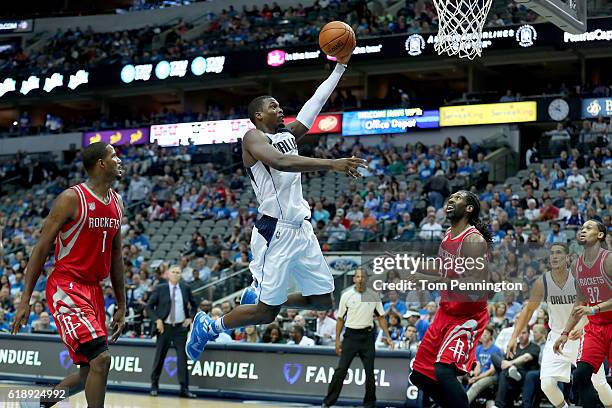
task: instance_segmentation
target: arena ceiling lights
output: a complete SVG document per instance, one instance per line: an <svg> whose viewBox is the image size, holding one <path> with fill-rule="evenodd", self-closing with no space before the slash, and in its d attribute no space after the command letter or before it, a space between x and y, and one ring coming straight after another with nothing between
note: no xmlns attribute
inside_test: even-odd
<svg viewBox="0 0 612 408"><path fill-rule="evenodd" d="M0 97L3 97L6 93L19 91L23 95L28 95L32 90L41 89L47 93L54 91L56 89L64 86L65 75L55 72L48 76L41 76L31 75L26 79L20 81L20 86L16 86L18 81L12 78L5 78L0 84ZM75 73L68 76L67 88L74 90L81 85L89 83L89 72L84 70L80 70Z"/></svg>

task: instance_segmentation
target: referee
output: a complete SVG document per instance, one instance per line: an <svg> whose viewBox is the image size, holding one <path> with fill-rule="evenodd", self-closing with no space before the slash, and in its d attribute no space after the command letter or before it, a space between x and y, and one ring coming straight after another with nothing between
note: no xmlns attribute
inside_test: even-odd
<svg viewBox="0 0 612 408"><path fill-rule="evenodd" d="M374 313L386 337L386 342L392 350L393 345L384 316L384 310L382 302L364 302L361 297L365 295L366 290L367 274L359 268L355 273L353 278L354 286L343 293L340 300L336 328L336 352L340 357L339 364L335 371L322 406L324 408L334 405L339 397L347 371L353 359L357 354L361 358L366 374L366 391L363 402L363 408L374 408L376 403L374 369L375 349L375 334L373 330L373 319ZM342 346L340 340L342 329L346 323L346 329Z"/></svg>

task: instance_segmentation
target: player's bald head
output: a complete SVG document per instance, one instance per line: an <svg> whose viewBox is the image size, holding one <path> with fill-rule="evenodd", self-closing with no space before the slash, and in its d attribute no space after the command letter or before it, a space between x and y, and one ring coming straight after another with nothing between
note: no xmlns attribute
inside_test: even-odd
<svg viewBox="0 0 612 408"><path fill-rule="evenodd" d="M107 147L109 146L109 143L103 142L97 142L91 144L84 149L83 154L83 165L86 171L89 173L94 169L96 165L99 160L104 160L108 153Z"/></svg>
<svg viewBox="0 0 612 408"><path fill-rule="evenodd" d="M262 95L264 96L259 96L255 98L249 103L248 108L248 115L250 120L255 124L257 119L256 114L258 112L264 112L265 106L269 99L275 99L269 95Z"/></svg>

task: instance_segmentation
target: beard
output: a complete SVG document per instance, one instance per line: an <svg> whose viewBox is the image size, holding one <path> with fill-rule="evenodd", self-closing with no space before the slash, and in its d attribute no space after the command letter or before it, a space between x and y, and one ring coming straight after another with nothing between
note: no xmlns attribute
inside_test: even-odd
<svg viewBox="0 0 612 408"><path fill-rule="evenodd" d="M447 212L446 215L449 221L454 222L458 221L463 218L464 214L465 216L465 211L456 207L450 212Z"/></svg>

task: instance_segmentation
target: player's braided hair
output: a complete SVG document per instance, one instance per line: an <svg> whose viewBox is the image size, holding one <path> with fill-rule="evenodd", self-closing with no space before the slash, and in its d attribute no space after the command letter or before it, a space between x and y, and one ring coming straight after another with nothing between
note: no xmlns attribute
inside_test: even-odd
<svg viewBox="0 0 612 408"><path fill-rule="evenodd" d="M465 198L467 205L471 205L474 209L469 215L468 222L472 225L479 231L486 241L488 246L491 247L492 245L493 239L488 227L488 223L485 222L479 218L480 212L481 211L480 202L479 198L473 193L469 191L464 190L460 192L465 196Z"/></svg>

